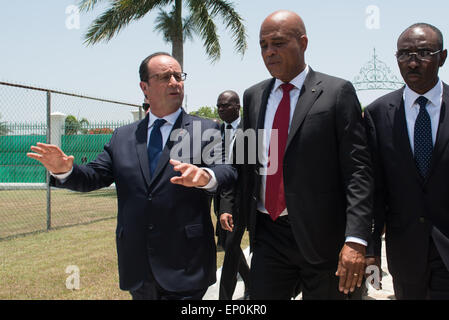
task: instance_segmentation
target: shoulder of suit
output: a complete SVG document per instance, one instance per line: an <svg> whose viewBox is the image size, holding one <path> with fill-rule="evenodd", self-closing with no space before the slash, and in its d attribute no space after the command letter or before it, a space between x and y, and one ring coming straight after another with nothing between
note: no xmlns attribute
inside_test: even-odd
<svg viewBox="0 0 449 320"><path fill-rule="evenodd" d="M139 124L144 122L145 121L145 117L144 119L136 121L126 125L121 126L115 129L115 131L120 132L125 132L129 130L134 131Z"/></svg>
<svg viewBox="0 0 449 320"><path fill-rule="evenodd" d="M334 76L324 73L316 71L313 71L313 76L315 80L321 83L325 86L327 85L325 84L331 84L335 87L340 87L346 85L351 85L352 87L352 83L348 80L338 77Z"/></svg>
<svg viewBox="0 0 449 320"><path fill-rule="evenodd" d="M186 113L183 115L188 118L191 121L199 121L204 125L208 127L214 128L217 127L219 128L220 124L210 119L204 118Z"/></svg>
<svg viewBox="0 0 449 320"><path fill-rule="evenodd" d="M376 110L380 108L381 109L393 103L394 104L399 104L401 101L403 96L403 92L404 88L399 89L386 94L378 98L367 106L366 109L371 112Z"/></svg>
<svg viewBox="0 0 449 320"><path fill-rule="evenodd" d="M264 80L252 86L245 90L245 93L249 93L255 91L259 91L264 89L272 83L270 82L274 82L275 80L274 78L271 78Z"/></svg>

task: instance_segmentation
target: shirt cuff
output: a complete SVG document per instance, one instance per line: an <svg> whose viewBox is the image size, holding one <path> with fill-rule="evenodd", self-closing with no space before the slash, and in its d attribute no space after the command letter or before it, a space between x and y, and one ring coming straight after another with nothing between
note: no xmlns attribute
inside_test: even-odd
<svg viewBox="0 0 449 320"><path fill-rule="evenodd" d="M202 187L199 187L197 188L204 189L209 192L213 192L216 191L218 184L215 174L211 169L207 168L200 168L207 171L211 176L211 178L208 184Z"/></svg>
<svg viewBox="0 0 449 320"><path fill-rule="evenodd" d="M367 244L367 241L361 239L356 237L346 237L346 241L344 242L352 242L360 244L365 246L366 248Z"/></svg>
<svg viewBox="0 0 449 320"><path fill-rule="evenodd" d="M68 172L61 174L55 174L51 172L49 173L57 179L60 180L61 183L64 183L65 181L70 175L73 171L73 166Z"/></svg>

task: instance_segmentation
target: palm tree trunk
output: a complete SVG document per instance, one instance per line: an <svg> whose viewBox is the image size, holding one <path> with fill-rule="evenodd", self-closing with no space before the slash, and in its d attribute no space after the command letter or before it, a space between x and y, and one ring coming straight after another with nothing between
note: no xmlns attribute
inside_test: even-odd
<svg viewBox="0 0 449 320"><path fill-rule="evenodd" d="M175 11L176 31L174 35L173 34L172 45L172 55L180 64L182 69L183 67L183 31L182 8L182 0L175 0Z"/></svg>

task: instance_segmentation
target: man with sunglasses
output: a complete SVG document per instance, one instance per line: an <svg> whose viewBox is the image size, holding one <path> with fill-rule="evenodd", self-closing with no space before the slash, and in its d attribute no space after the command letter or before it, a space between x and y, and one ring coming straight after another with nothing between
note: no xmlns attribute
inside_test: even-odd
<svg viewBox="0 0 449 320"><path fill-rule="evenodd" d="M398 38L396 56L401 74L406 84L404 88L388 94L378 99L365 109L365 116L375 171L376 192L374 206L374 226L373 239L368 251L367 263L380 265L381 245L381 234L385 227L386 249L389 270L393 278L394 291L397 299L449 299L449 108L449 87L439 79L438 72L445 62L448 50L443 50L443 36L436 27L422 22L408 27Z"/></svg>
<svg viewBox="0 0 449 320"><path fill-rule="evenodd" d="M210 214L211 193L234 183L237 173L231 165L211 163L201 156L204 150L213 147L209 142L195 136L193 127L201 127L201 134L207 130L219 130L219 125L212 121L189 115L181 108L184 94L184 81L186 77L176 59L166 53L154 53L142 61L140 68L140 88L151 106L146 116L143 120L116 129L109 142L95 160L85 165L74 164L74 157L65 155L57 146L37 143L28 156L41 162L53 174L51 185L78 191L91 191L116 183L118 207L116 238L120 284L121 290L129 290L134 300L194 300L201 299L209 286L216 281L216 252L213 227ZM182 157L182 162L170 158L175 142L169 138L175 130L192 151L188 154L175 154Z"/></svg>

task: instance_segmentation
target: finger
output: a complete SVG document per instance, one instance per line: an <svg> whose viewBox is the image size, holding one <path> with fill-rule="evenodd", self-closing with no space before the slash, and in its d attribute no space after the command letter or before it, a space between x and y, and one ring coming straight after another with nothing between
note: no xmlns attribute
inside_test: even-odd
<svg viewBox="0 0 449 320"><path fill-rule="evenodd" d="M178 171L182 173L188 168L188 165L184 163L180 163L180 164L174 166L174 170L177 171Z"/></svg>
<svg viewBox="0 0 449 320"><path fill-rule="evenodd" d="M27 153L27 155L28 157L36 160L41 161L41 160L43 156L39 154L33 153Z"/></svg>
<svg viewBox="0 0 449 320"><path fill-rule="evenodd" d="M363 282L365 273L364 265L360 267L359 271L359 275L357 283L357 287L359 287L360 288Z"/></svg>
<svg viewBox="0 0 449 320"><path fill-rule="evenodd" d="M229 218L229 224L232 229L234 226L233 218L231 215Z"/></svg>
<svg viewBox="0 0 449 320"><path fill-rule="evenodd" d="M344 291L346 279L346 269L342 266L341 261L339 261L338 268L336 274L338 277L339 275L339 291L342 292Z"/></svg>
<svg viewBox="0 0 449 320"><path fill-rule="evenodd" d="M199 181L203 173L204 172L201 169L197 170L197 171L192 181L194 184L198 184Z"/></svg>
<svg viewBox="0 0 449 320"><path fill-rule="evenodd" d="M192 172L194 168L193 167L189 167L182 173L182 177L184 178L188 178L189 176Z"/></svg>
<svg viewBox="0 0 449 320"><path fill-rule="evenodd" d="M354 271L350 269L348 269L346 273L346 280L344 284L344 288L343 292L346 294L350 292L354 282L354 286L355 288L354 275Z"/></svg>
<svg viewBox="0 0 449 320"><path fill-rule="evenodd" d="M178 176L174 176L176 177L172 177L170 180L171 183L176 184L182 185L183 183L183 178Z"/></svg>
<svg viewBox="0 0 449 320"><path fill-rule="evenodd" d="M169 159L171 160L169 161L171 165L172 164L174 166L176 166L180 164L181 164L181 162L177 160L173 159Z"/></svg>
<svg viewBox="0 0 449 320"><path fill-rule="evenodd" d="M46 152L46 150L40 147L34 146L32 146L30 147L31 151L41 154L45 154Z"/></svg>

